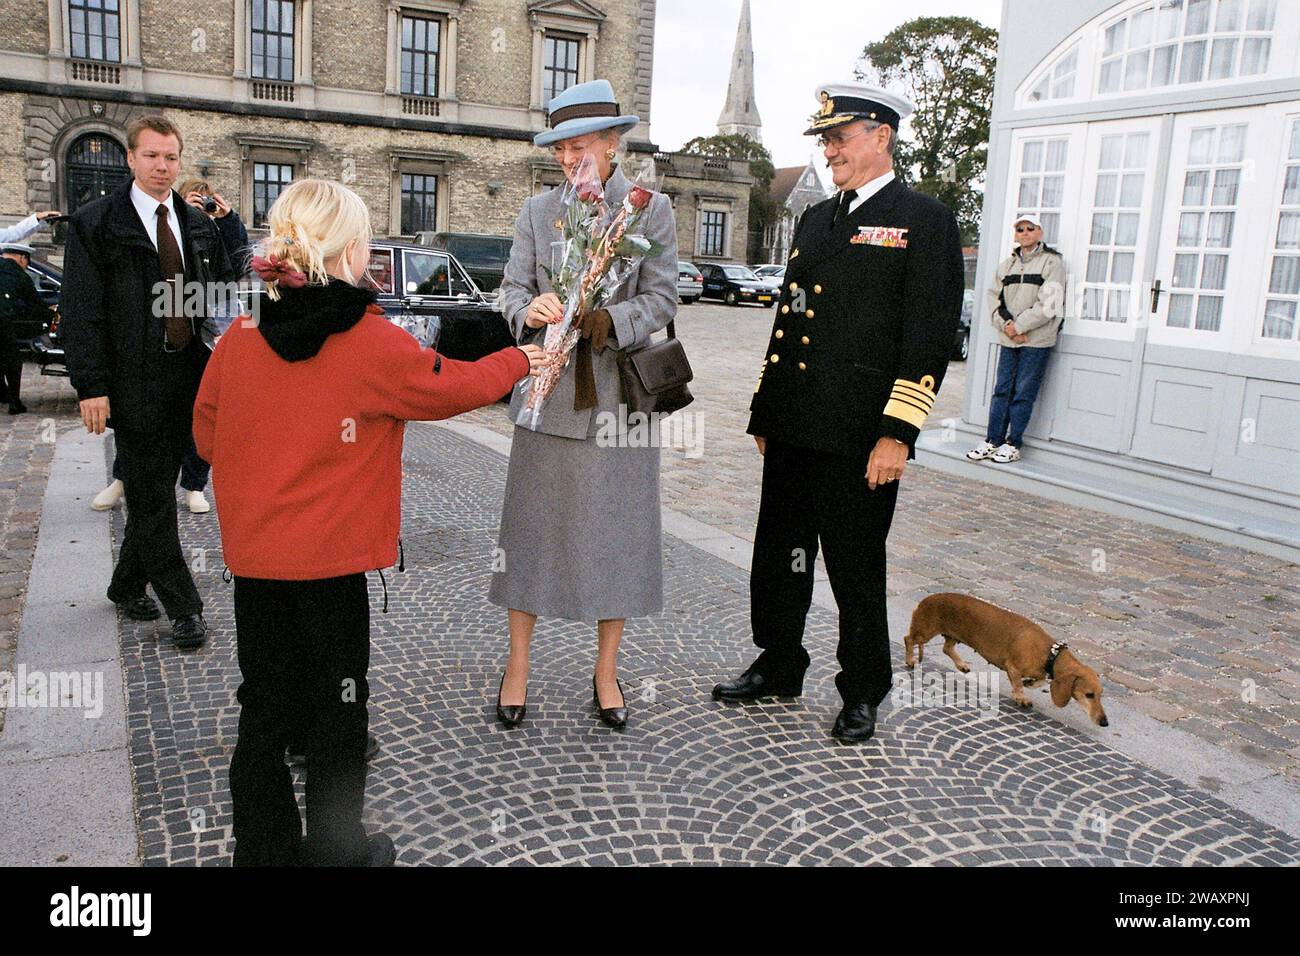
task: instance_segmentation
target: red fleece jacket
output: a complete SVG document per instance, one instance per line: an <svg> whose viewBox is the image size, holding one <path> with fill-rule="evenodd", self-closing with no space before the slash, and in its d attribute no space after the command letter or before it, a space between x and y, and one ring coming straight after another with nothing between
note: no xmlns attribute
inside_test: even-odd
<svg viewBox="0 0 1300 956"><path fill-rule="evenodd" d="M322 579L394 565L400 528L401 460L405 420L441 420L494 402L529 372L529 361L521 350L509 347L473 363L441 358L385 319L377 306L369 306L366 315L349 330L330 335L313 358L290 363L277 356L254 325L236 319L211 355L194 408L193 430L198 454L210 462L225 563L233 574L245 577L290 580Z"/></svg>

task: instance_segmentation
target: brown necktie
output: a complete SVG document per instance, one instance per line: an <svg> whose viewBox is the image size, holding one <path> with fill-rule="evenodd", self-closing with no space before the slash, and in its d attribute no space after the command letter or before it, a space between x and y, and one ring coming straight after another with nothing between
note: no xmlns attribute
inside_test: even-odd
<svg viewBox="0 0 1300 956"><path fill-rule="evenodd" d="M176 237L168 223L169 213L166 204L159 204L156 211L157 223L157 241L162 277L169 283L183 283L183 261ZM189 321L183 314L173 315L169 312L164 319L166 344L177 350L183 350L190 342L192 335ZM182 290L173 290L173 302L181 301L183 297L175 293Z"/></svg>

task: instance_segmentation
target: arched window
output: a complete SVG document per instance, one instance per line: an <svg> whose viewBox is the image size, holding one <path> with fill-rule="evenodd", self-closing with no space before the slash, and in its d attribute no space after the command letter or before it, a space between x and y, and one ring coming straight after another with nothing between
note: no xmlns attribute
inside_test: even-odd
<svg viewBox="0 0 1300 956"><path fill-rule="evenodd" d="M1033 84L1028 95L1030 103L1074 98L1076 89L1076 76L1078 65L1078 49L1077 44L1071 48L1053 64L1044 70Z"/></svg>
<svg viewBox="0 0 1300 956"><path fill-rule="evenodd" d="M114 138L101 133L93 132L80 135L70 146L66 155L67 212L70 214L82 206L105 195L130 174L124 149Z"/></svg>

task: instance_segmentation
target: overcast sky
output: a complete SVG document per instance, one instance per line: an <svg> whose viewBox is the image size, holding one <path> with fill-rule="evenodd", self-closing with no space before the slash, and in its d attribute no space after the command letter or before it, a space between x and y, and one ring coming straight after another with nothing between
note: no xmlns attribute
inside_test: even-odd
<svg viewBox="0 0 1300 956"><path fill-rule="evenodd" d="M849 81L864 45L880 39L903 21L921 16L964 15L997 28L1003 0L751 0L755 63L756 101L763 125L763 140L778 167L805 165L813 149L812 140L801 135L817 105L814 95L816 85L833 81ZM725 100L741 0L658 0L651 122L652 139L663 149L673 151L697 135L713 135Z"/></svg>

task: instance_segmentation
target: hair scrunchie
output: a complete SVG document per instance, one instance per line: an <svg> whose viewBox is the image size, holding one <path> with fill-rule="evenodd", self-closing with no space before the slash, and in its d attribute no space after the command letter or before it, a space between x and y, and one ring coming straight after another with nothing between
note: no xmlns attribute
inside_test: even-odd
<svg viewBox="0 0 1300 956"><path fill-rule="evenodd" d="M252 268L264 282L275 282L281 286L288 288L301 288L307 283L307 275L292 266L289 261L272 255L268 257L254 256L251 261Z"/></svg>

